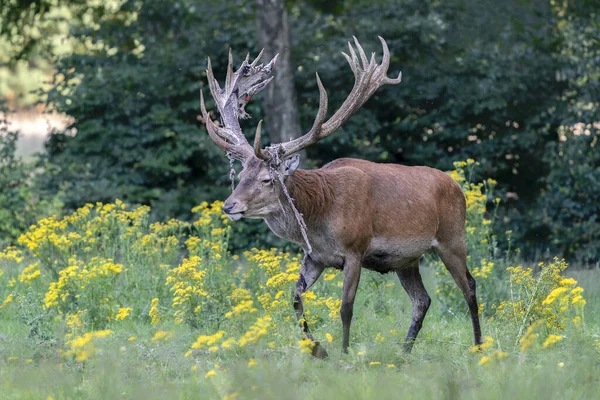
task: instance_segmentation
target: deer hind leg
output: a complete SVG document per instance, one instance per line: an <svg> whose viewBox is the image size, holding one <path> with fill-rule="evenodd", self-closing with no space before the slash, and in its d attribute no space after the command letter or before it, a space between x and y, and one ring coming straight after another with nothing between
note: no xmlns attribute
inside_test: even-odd
<svg viewBox="0 0 600 400"><path fill-rule="evenodd" d="M303 309L302 294L310 288L318 279L323 272L324 268L317 264L305 254L300 271L300 276L296 284L296 290L294 303L294 307L298 320L301 321L301 326L305 334L314 344L312 352L313 355L319 358L323 358L327 357L327 353L320 343L314 339L309 330L307 322L303 317Z"/></svg>
<svg viewBox="0 0 600 400"><path fill-rule="evenodd" d="M456 283L462 291L468 306L472 322L474 339L474 343L477 345L482 343L481 338L481 332L476 294L476 284L475 280L470 273L467 267L466 258L466 248L464 235L456 238L448 243L440 242L435 248L437 253L440 257Z"/></svg>
<svg viewBox="0 0 600 400"><path fill-rule="evenodd" d="M412 303L412 319L405 341L404 348L405 352L410 353L418 334L422 327L423 321L430 305L431 301L426 289L423 284L419 269L418 259L416 262L408 267L395 271L403 287L410 298Z"/></svg>

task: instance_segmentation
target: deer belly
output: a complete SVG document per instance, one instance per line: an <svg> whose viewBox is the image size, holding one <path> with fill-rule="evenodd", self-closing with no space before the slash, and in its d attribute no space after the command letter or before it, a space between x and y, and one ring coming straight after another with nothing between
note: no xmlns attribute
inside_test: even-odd
<svg viewBox="0 0 600 400"><path fill-rule="evenodd" d="M432 238L393 239L374 237L363 258L363 267L379 272L384 273L403 268L414 263L426 252L432 247Z"/></svg>

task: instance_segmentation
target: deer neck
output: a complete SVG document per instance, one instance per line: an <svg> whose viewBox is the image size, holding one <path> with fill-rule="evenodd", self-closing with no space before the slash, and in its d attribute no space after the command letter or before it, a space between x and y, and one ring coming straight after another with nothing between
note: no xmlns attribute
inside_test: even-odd
<svg viewBox="0 0 600 400"><path fill-rule="evenodd" d="M333 200L333 189L325 174L317 170L299 170L285 180L286 189L293 200L296 208L301 215L307 228L307 233L310 238L322 223L330 208ZM294 242L304 247L305 243L302 234L301 228L289 200L281 189L279 197L280 208L267 217L265 221L271 230L277 235Z"/></svg>

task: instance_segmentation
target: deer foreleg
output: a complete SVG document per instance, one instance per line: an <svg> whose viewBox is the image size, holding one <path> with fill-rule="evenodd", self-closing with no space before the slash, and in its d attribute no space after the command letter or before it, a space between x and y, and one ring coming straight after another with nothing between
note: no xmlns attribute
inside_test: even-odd
<svg viewBox="0 0 600 400"><path fill-rule="evenodd" d="M327 357L327 353L313 337L310 333L307 323L303 316L303 309L302 294L306 291L318 280L324 269L307 256L305 256L300 271L300 276L296 284L296 291L294 303L294 308L298 319L304 332L309 339L314 342L314 345L312 354L320 358Z"/></svg>

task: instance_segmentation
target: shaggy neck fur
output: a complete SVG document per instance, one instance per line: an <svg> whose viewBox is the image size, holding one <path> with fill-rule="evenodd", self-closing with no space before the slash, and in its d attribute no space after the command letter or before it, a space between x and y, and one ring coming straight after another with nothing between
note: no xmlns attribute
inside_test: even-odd
<svg viewBox="0 0 600 400"><path fill-rule="evenodd" d="M318 170L298 170L287 178L286 185L292 198L294 199L297 209L302 213L307 224L319 219L326 214L329 210L333 201L333 187L324 174Z"/></svg>
<svg viewBox="0 0 600 400"><path fill-rule="evenodd" d="M294 204L303 217L309 231L327 214L333 202L333 186L322 172L317 170L298 170L286 179L285 183L290 195L294 201ZM304 244L298 223L286 197L281 190L280 201L283 208L265 218L265 221L274 233L304 246Z"/></svg>

